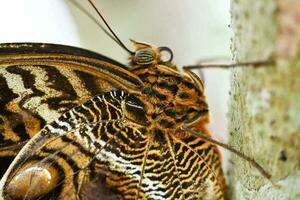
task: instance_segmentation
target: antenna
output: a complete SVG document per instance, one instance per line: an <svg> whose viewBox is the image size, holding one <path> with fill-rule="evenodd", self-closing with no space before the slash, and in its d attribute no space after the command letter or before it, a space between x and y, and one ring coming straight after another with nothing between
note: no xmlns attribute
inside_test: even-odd
<svg viewBox="0 0 300 200"><path fill-rule="evenodd" d="M89 18L97 25L100 27L105 34L117 43L119 44L118 40L115 39L113 35L110 34L110 32L108 32L102 24L98 22L98 20L80 4L75 0L69 0L68 2L72 3L76 8L77 8Z"/></svg>
<svg viewBox="0 0 300 200"><path fill-rule="evenodd" d="M88 0L90 4L94 9L97 13L98 15L104 23L105 25L116 40L115 41L117 40L117 43L124 49L129 53L132 54L134 54L134 52L128 49L124 44L117 36L110 26L109 26L107 22L100 12L97 8L92 1L93 0Z"/></svg>

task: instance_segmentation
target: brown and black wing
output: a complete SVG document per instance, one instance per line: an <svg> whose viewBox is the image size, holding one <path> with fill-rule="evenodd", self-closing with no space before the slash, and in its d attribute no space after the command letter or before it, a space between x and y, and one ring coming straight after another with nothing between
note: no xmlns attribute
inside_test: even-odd
<svg viewBox="0 0 300 200"><path fill-rule="evenodd" d="M64 114L53 122L45 126L37 135L33 137L21 151L1 181L1 190L3 199L95 199L95 194L104 199L109 197L115 199L193 199L223 199L224 182L217 150L215 146L187 133L161 135L157 139L147 125L145 106L134 95L120 91L112 91L95 97L82 105L74 108ZM50 174L51 178L46 179Z"/></svg>
<svg viewBox="0 0 300 200"><path fill-rule="evenodd" d="M122 199L131 200L140 199L147 200L152 199L171 200L175 199L188 200L224 200L224 179L220 161L220 156L217 147L201 139L187 133L161 135L159 139L154 137L151 130L146 128L137 130L139 137L135 138L135 142L129 142L131 148L127 148L126 143L118 143L124 145L124 148L132 150L123 159L132 164L122 172L111 169L109 174L106 178L110 184L110 187L122 194Z"/></svg>
<svg viewBox="0 0 300 200"><path fill-rule="evenodd" d="M145 111L143 103L131 95L122 91L112 91L97 96L83 104L68 111L51 123L47 125L26 144L21 150L4 176L1 181L1 197L4 199L66 199L70 200L75 199L85 198L86 184L90 185L94 181L93 174L101 172L106 176L104 184L97 191L108 191L115 195L123 198L124 191L121 189L130 186L126 183L132 182L132 191L136 191L137 185L134 180L138 180L135 175L139 174L140 163L135 163L136 157L141 156L145 145L143 142L147 137L141 133L140 128L147 123L145 116ZM127 182L119 182L121 179Z"/></svg>
<svg viewBox="0 0 300 200"><path fill-rule="evenodd" d="M135 136L133 141L119 140L117 145L117 149L121 149L122 161L123 164L118 167L109 169L109 173L106 174L107 187L119 194L121 199L130 200L171 200L175 199L186 200L224 200L224 181L218 149L215 146L208 143L187 133L184 137L178 138L170 134L166 135L164 141L155 139L147 129L136 129L127 127L126 131L130 130ZM99 177L103 176L102 172Z"/></svg>
<svg viewBox="0 0 300 200"><path fill-rule="evenodd" d="M24 144L47 124L58 118L62 114L74 107L79 105L96 95L101 93L110 91L118 88L127 91L135 91L140 85L139 79L131 73L127 71L126 67L115 61L104 56L82 49L60 45L31 43L19 43L15 44L0 44L0 151L1 163L5 163L9 164L11 160L9 156L14 157ZM2 172L6 169L5 165L2 165Z"/></svg>

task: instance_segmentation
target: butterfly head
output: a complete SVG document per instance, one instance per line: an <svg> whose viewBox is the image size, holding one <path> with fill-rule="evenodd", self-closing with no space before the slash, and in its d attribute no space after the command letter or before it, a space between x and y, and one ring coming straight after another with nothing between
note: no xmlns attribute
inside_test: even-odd
<svg viewBox="0 0 300 200"><path fill-rule="evenodd" d="M186 71L182 72L177 69L176 65L172 63L173 53L168 47L159 47L157 48L151 45L137 42L132 40L137 50L131 56L132 64L131 71L140 78L143 83L143 87L142 96L143 102L148 102L147 110L148 110L149 121L155 126L159 125L159 129L175 129L183 124L192 124L203 116L207 116L208 110L204 94L204 88L202 82L197 75L190 71ZM164 60L165 53L169 53L169 58Z"/></svg>
<svg viewBox="0 0 300 200"><path fill-rule="evenodd" d="M136 51L132 54L131 58L130 58L133 64L140 65L158 64L165 63L169 63L171 62L173 58L173 54L171 50L167 47L157 47L159 48L154 47L151 45L144 43L137 42L133 40L130 41L133 42L133 43L136 49ZM169 54L169 58L166 60L163 59L163 53L166 52Z"/></svg>

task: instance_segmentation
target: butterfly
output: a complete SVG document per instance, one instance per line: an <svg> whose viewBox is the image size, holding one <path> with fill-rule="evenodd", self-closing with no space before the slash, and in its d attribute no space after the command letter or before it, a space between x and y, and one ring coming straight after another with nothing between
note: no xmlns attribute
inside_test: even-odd
<svg viewBox="0 0 300 200"><path fill-rule="evenodd" d="M14 141L14 137L23 137L21 141L31 138L21 150L15 160L2 180L5 185L2 195L16 198L34 199L46 194L58 198L77 199L82 186L90 174L90 168L108 168L109 173L106 178L107 184L127 198L173 199L177 198L196 199L202 195L213 195L219 198L223 197L224 184L218 151L216 147L184 131L181 126L188 125L192 129L208 134L205 126L208 119L208 109L203 92L203 86L193 73L180 74L172 63L160 61L160 49L141 43L135 43L137 50L132 60L135 64L129 69L105 57L81 49L49 44L7 44L1 46L1 91L7 91L2 98L4 106L1 115L5 127L3 133L2 152L10 155L22 146L18 140ZM53 115L61 115L51 123ZM42 126L42 130L35 134ZM42 182L46 186L39 186ZM47 178L48 173L52 176Z"/></svg>
<svg viewBox="0 0 300 200"><path fill-rule="evenodd" d="M2 199L87 199L93 193L99 192L98 197L126 199L225 199L225 184L219 150L213 142L209 142L210 134L207 128L209 109L205 98L203 85L200 79L190 70L179 71L177 67L172 61L172 51L166 47L157 47L144 43L132 41L136 48L134 52L127 49L130 55L131 66L125 66L102 55L83 49L55 44L23 43L1 44L0 49L0 88L2 92L0 96L0 142L0 155L9 166L8 170L4 165L2 170L4 174L0 183ZM161 57L164 52L169 53L170 58L165 60ZM14 158L13 163L9 163Z"/></svg>

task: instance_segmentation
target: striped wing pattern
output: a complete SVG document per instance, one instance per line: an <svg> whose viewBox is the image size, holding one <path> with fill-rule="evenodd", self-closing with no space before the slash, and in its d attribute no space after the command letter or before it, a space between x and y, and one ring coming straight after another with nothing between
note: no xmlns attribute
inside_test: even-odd
<svg viewBox="0 0 300 200"><path fill-rule="evenodd" d="M19 118L25 129L26 138L30 138L29 142L23 147L2 179L0 184L3 199L163 199L205 199L209 200L224 199L224 179L221 168L220 157L218 150L215 146L187 133L177 132L168 132L161 138L153 135L153 131L149 125L149 118L145 104L132 93L140 87L141 81L135 76L130 74L116 64L108 61L93 61L94 57L90 59L77 59L78 63L74 62L74 58L67 57L51 58L40 57L28 64L28 60L20 57L15 66L8 63L5 67L0 68L0 79L2 77L4 84L8 82L7 70L12 74L11 77L19 77L20 85L25 82L20 74L13 72L13 70L30 73L35 78L28 90L33 91L28 98L18 98L22 95L14 91L15 97L10 99L22 110L29 112L31 116L38 117L39 122L44 121L38 128L36 132L29 135L29 129L23 117ZM59 99L59 106L55 108L49 106L52 99L48 96L58 97L53 92L59 92L60 87L50 91L54 87L47 85L50 75L42 75L42 71L50 71L52 66L53 71L58 70L56 74L57 79L68 80L73 74L72 83L68 82L76 95L74 100L73 95L65 96L68 92L61 92L63 98ZM32 110L25 106L34 104L26 103L31 100L33 96L50 101L45 103L48 107L42 114L38 112L40 104ZM33 89L37 87L36 81L46 77L43 89L43 96L39 96ZM62 71L67 69L69 58L73 62L69 72L64 76ZM203 131L203 127L194 125L189 128L197 131ZM1 117L5 119L13 114L2 112ZM86 69L93 69L100 65L98 72L91 72ZM46 188L41 183L45 178L49 182ZM30 172L30 169L42 168L41 172ZM102 77L111 73L112 80ZM46 172L53 177L49 180L45 176ZM8 87L6 91L11 91L12 86L1 84ZM84 86L82 92L75 84ZM9 133L5 130L0 133L4 136ZM75 69L86 75L79 76ZM42 60L47 62L47 66L41 65ZM77 64L85 67L77 68L73 66ZM19 132L13 130L14 135L19 136ZM55 112L56 116L52 119L51 112ZM90 74L93 81L89 78L82 79ZM95 92L99 94L92 98ZM54 62L49 66L50 60ZM8 107L6 102L4 110ZM11 120L5 121L12 124ZM98 90L94 91L97 85ZM130 77L125 79L125 75ZM18 144L21 140L16 140Z"/></svg>
<svg viewBox="0 0 300 200"><path fill-rule="evenodd" d="M0 160L2 164L0 172L1 176L5 171L11 157L14 157L26 142L42 129L45 125L53 121L70 109L83 103L98 94L116 89L117 85L121 85L125 82L126 86L133 87L138 85L138 81L128 75L126 80L124 77L127 71L124 66L99 54L77 48L60 45L42 44L29 44L22 43L18 44L0 44L0 149ZM118 83L121 79L123 83Z"/></svg>
<svg viewBox="0 0 300 200"><path fill-rule="evenodd" d="M49 163L59 169L57 173L64 173L64 179L57 177L57 182L53 183L53 193L50 192L46 195L57 195L54 199L74 199L79 198L80 192L86 183L94 180L88 169L95 164L97 170L105 169L110 172L106 175L107 187L115 191L120 199L202 199L218 199L222 188L220 180L219 161L214 157L216 153L213 147L192 136L178 139L170 135L167 138L168 145L163 144L150 137L146 127L140 127L126 119L125 112L121 106L128 96L122 92L111 92L96 97L82 105L73 109L48 125L22 149L13 166L20 166L9 170L16 172L6 179L7 184L23 170L23 166L29 163L36 165ZM3 193L14 193L14 189L8 188ZM35 162L39 157L42 161ZM28 196L33 195L29 192Z"/></svg>

